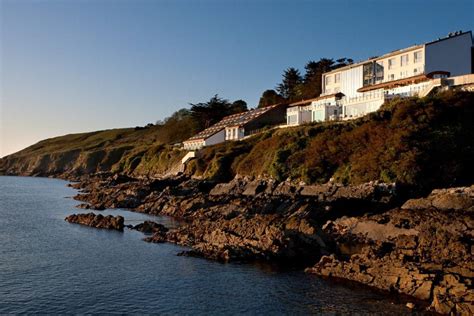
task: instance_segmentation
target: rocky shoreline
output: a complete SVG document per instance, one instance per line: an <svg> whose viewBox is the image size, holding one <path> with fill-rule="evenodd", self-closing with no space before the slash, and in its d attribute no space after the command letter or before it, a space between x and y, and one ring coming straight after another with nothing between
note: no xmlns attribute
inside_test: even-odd
<svg viewBox="0 0 474 316"><path fill-rule="evenodd" d="M262 179L236 178L228 183L215 183L183 176L158 180L129 178L123 175L99 174L81 178L79 182L71 185L81 191L75 198L83 203L79 207L100 210L106 208L126 208L143 213L172 216L183 220L183 224L173 230L145 222L140 229L150 234L145 240L151 242L171 242L192 248L185 255L200 256L222 262L264 260L300 263L307 267L306 271L320 276L354 281L383 290L412 297L427 306L428 310L443 314L474 314L473 268L474 234L474 186L433 191L428 197L404 202L396 185L373 182L355 186L346 186L332 182L322 185L308 185Z"/></svg>

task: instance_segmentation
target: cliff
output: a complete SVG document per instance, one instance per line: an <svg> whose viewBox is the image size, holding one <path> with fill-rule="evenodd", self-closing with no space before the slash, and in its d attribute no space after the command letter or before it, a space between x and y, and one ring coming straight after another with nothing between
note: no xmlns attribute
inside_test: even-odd
<svg viewBox="0 0 474 316"><path fill-rule="evenodd" d="M310 183L325 183L332 178L339 183L356 184L377 180L385 182L395 182L426 193L434 188L464 185L470 185L474 176L472 164L474 157L474 132L472 125L474 118L474 93L458 91L448 91L427 98L396 99L383 105L380 110L360 119L348 121L318 123L291 128L268 130L241 142L228 142L205 148L186 166L187 175L218 181L228 181L238 175L254 177L272 178L280 181L288 179ZM46 140L0 160L0 174L52 176L63 177L83 175L101 171L116 172L136 177L145 176L159 176L179 170L180 159L187 153L171 145L160 142L160 129L154 126L143 129L121 129L64 136Z"/></svg>
<svg viewBox="0 0 474 316"><path fill-rule="evenodd" d="M185 153L170 146L164 145L159 138L160 129L158 125L144 128L131 128L107 130L87 133L73 134L47 139L6 157L0 159L0 175L47 176L69 178L99 172L112 172L130 174L137 176L148 176L165 173L173 168L180 160Z"/></svg>

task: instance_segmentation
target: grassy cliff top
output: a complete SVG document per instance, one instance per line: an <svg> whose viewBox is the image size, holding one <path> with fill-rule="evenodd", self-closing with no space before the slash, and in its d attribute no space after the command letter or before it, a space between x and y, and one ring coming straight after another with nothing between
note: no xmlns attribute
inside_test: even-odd
<svg viewBox="0 0 474 316"><path fill-rule="evenodd" d="M93 151L99 149L126 146L150 146L154 144L159 143L157 135L159 127L154 126L137 130L134 128L126 128L105 130L85 133L72 134L46 139L24 149L12 155L13 156L42 155L75 150L88 151Z"/></svg>
<svg viewBox="0 0 474 316"><path fill-rule="evenodd" d="M437 187L472 184L474 179L473 165L474 157L474 93L459 91L448 91L424 98L395 99L383 105L380 110L357 120L338 122L315 123L292 128L268 130L243 141L223 143L205 148L187 165L186 172L191 175L221 181L227 180L238 174L253 177L270 177L280 180L290 179L310 183L323 183L332 178L340 182L353 184L375 180L395 182L428 190ZM176 170L186 152L162 141L163 134L176 134L185 131L182 125L177 132L157 125L142 129L118 129L62 136L45 140L0 160L0 174L42 175L55 176L71 173L80 174L101 171L123 172L135 176L159 176Z"/></svg>

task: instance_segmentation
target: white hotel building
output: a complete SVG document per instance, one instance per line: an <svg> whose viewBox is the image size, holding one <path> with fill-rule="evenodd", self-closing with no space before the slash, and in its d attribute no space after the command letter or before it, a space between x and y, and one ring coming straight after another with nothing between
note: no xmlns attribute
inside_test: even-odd
<svg viewBox="0 0 474 316"><path fill-rule="evenodd" d="M474 83L473 66L473 40L471 31L463 32L459 31L434 41L391 52L379 57L374 57L362 62L349 65L323 74L322 82L322 95L317 98L291 104L287 111L287 125L298 125L303 123L336 119L347 119L359 117L371 112L378 110L385 101L394 97L425 96L438 87L470 84Z"/></svg>

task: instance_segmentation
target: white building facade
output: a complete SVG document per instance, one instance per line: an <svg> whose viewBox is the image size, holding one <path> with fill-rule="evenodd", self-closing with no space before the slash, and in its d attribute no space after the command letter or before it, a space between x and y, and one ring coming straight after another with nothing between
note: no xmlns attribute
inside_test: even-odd
<svg viewBox="0 0 474 316"><path fill-rule="evenodd" d="M291 126L309 122L356 118L378 110L384 102L395 97L427 96L433 89L444 85L452 86L448 81L441 78L464 76L473 73L473 43L471 31L463 32L459 31L431 42L395 51L357 63L342 67L326 73L322 77L322 93L320 97L312 101L310 107L297 106L288 108L287 113L287 124ZM309 111L311 112L309 121L307 118ZM333 98L334 94L341 96Z"/></svg>
<svg viewBox="0 0 474 316"><path fill-rule="evenodd" d="M213 133L215 134L207 135L203 135L203 137L190 139L183 142L183 148L186 150L195 151L193 150L198 150L206 146L208 146L220 143L225 141L225 129L223 128Z"/></svg>
<svg viewBox="0 0 474 316"><path fill-rule="evenodd" d="M335 120L341 116L342 112L342 108L340 101L342 94L327 95L316 98L294 103L290 104L287 110L287 126L295 126L312 122Z"/></svg>
<svg viewBox="0 0 474 316"><path fill-rule="evenodd" d="M385 101L396 96L407 97L426 94L426 89L433 88L429 80L441 77L458 76L472 73L472 50L473 44L471 31L451 33L445 38L399 50L358 63L343 67L324 74L322 80L323 84L322 91L323 96L341 92L345 95L340 102L343 108L342 113L343 118L359 117L371 112L378 110Z"/></svg>

